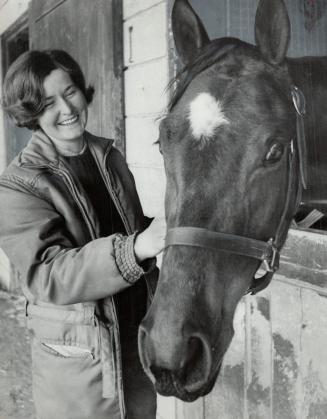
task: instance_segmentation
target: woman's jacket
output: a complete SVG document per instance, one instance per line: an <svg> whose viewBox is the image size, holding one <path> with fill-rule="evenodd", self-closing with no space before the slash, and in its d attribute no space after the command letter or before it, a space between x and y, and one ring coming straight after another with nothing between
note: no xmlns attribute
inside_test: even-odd
<svg viewBox="0 0 327 419"><path fill-rule="evenodd" d="M99 340L103 366L103 397L121 396L121 390L117 384L120 380L119 343L117 317L112 296L123 287L128 286L115 262L113 243L115 235L99 238L99 224L91 204L77 180L73 178L48 137L42 131L36 131L26 148L17 156L0 177L0 246L19 271L22 288L27 300L27 313L29 325L39 342L75 346L96 350ZM113 141L96 137L86 132L86 139L114 203L122 219L128 234L145 228L146 222L136 190L134 180L121 153L112 145ZM99 299L103 307L108 324L100 326L96 314ZM150 296L156 282L157 270L145 275ZM115 357L110 353L115 348Z"/></svg>

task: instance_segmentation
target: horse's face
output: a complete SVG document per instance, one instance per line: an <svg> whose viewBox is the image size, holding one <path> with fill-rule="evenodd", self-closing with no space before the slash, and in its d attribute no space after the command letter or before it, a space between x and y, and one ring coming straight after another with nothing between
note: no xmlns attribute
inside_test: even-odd
<svg viewBox="0 0 327 419"><path fill-rule="evenodd" d="M193 71L192 81L177 91L177 96L168 116L161 122L159 143L164 158L167 181L165 206L168 229L181 226L194 226L266 241L275 234L284 208L287 185L287 152L290 141L295 135L295 125L290 93L290 82L284 64L272 66L259 49L236 40L222 39L203 46L201 63L213 51L218 51L219 59L200 72ZM258 267L257 260L220 251L187 246L170 246L165 250L159 282L153 303L140 329L139 342L141 359L146 372L155 383L158 392L190 401L210 391L219 372L221 362L233 336L233 316L237 304L248 288ZM197 27L203 42L207 40L203 27ZM183 7L189 7L185 1L178 1L174 8Z"/></svg>

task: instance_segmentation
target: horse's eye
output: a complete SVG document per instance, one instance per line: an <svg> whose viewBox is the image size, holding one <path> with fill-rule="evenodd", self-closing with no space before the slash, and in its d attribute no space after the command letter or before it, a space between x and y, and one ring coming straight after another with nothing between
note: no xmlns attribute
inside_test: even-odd
<svg viewBox="0 0 327 419"><path fill-rule="evenodd" d="M167 127L164 133L166 139L167 138L169 140L170 140L172 136L171 129Z"/></svg>
<svg viewBox="0 0 327 419"><path fill-rule="evenodd" d="M280 160L283 154L284 150L284 146L280 143L274 143L271 147L268 153L266 154L265 158L265 162L272 163L274 163Z"/></svg>

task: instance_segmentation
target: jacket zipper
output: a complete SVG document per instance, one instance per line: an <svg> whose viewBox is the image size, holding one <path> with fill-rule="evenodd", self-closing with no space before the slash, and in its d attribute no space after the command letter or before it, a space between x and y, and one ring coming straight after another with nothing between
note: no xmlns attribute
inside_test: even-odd
<svg viewBox="0 0 327 419"><path fill-rule="evenodd" d="M107 168L107 161L110 151L110 149L106 151L104 158L104 171L102 168L100 163L99 163L97 155L93 154L95 160L99 170L101 176L112 200L120 216L126 230L127 235L132 233L131 229L126 221L124 214L119 201L116 197L111 184ZM111 297L112 301L112 306L114 319L117 326L117 334L116 332L120 353L119 357L120 365L120 373L122 373L121 348L119 326L119 322L114 300L114 297ZM121 394L119 395L120 409L121 407L122 417L125 418L126 412L126 408L124 400L124 391L123 380L119 380L117 385L120 385Z"/></svg>

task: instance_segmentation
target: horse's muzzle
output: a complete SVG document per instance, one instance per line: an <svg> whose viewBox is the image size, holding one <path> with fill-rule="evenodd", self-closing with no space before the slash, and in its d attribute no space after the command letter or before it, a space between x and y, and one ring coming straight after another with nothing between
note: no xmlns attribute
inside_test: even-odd
<svg viewBox="0 0 327 419"><path fill-rule="evenodd" d="M199 332L187 335L179 336L173 333L170 337L165 333L156 333L152 329L148 329L145 322L140 326L139 333L139 350L141 361L146 372L154 384L157 392L165 396L174 396L185 401L192 401L205 394L211 389L215 381L212 378L212 372L213 362L210 344L206 337Z"/></svg>

